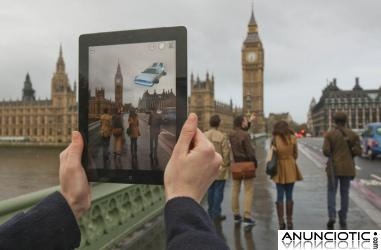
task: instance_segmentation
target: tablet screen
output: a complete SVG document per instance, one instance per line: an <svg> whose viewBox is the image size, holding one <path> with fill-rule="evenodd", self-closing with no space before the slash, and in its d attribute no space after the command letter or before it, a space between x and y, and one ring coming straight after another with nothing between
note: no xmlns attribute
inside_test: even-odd
<svg viewBox="0 0 381 250"><path fill-rule="evenodd" d="M171 154L176 141L176 40L171 40L161 41L93 46L88 46L88 89L89 93L88 106L88 168L97 169L144 170L164 170Z"/></svg>

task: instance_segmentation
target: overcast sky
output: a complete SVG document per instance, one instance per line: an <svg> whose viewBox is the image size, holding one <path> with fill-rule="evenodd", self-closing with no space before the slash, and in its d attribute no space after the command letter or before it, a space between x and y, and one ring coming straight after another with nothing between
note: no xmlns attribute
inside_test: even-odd
<svg viewBox="0 0 381 250"><path fill-rule="evenodd" d="M231 97L235 105L242 106L242 87L241 48L247 32L247 25L250 18L252 1L246 0L233 1L229 0L111 0L107 1L93 0L68 0L62 1L40 0L29 1L0 0L0 29L1 33L0 46L0 99L21 99L24 77L28 71L38 98L50 97L50 85L61 42L67 72L71 83L77 79L78 57L78 38L80 34L109 31L156 27L185 25L188 30L188 71L199 75L203 80L207 70L215 75L215 98L228 103ZM381 87L381 0L254 0L255 17L259 27L259 34L265 50L265 113L276 112L289 112L296 121L301 122L305 121L309 103L313 97L320 98L321 92L328 80L336 76L339 88L348 89L353 87L356 76L360 77L360 84L368 90Z"/></svg>
<svg viewBox="0 0 381 250"><path fill-rule="evenodd" d="M94 96L96 87L105 89L105 98L115 101L115 77L117 70L117 63L119 62L123 79L123 103L131 103L134 107L138 107L138 102L146 90L152 95L155 91L160 94L164 91L172 91L176 96L176 86L175 63L176 59L175 48L175 41L171 41L173 48L168 48L168 42L143 43L137 44L124 44L104 46L95 46L90 48L91 52L89 56L89 87L91 90L91 95ZM141 77L141 73L154 63L163 63L166 72L165 76L161 76L158 83L151 86L136 85L134 81L135 77ZM163 45L162 49L159 49L159 44Z"/></svg>

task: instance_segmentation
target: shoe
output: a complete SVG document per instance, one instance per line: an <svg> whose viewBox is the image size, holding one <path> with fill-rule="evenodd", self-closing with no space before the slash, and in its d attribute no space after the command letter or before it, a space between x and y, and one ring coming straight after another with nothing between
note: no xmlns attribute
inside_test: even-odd
<svg viewBox="0 0 381 250"><path fill-rule="evenodd" d="M218 216L214 217L214 220L219 221L227 220L226 219L226 215L216 215Z"/></svg>
<svg viewBox="0 0 381 250"><path fill-rule="evenodd" d="M234 215L234 221L237 225L238 224L242 222L242 217L239 215Z"/></svg>
<svg viewBox="0 0 381 250"><path fill-rule="evenodd" d="M255 221L250 218L244 218L243 222L244 224L244 226L254 226L256 224Z"/></svg>
<svg viewBox="0 0 381 250"><path fill-rule="evenodd" d="M338 213L339 217L339 221L340 229L343 230L347 230L347 224L345 218L344 220L341 212L340 210Z"/></svg>
<svg viewBox="0 0 381 250"><path fill-rule="evenodd" d="M331 219L329 219L329 221L327 223L327 230L333 230L334 228L335 220Z"/></svg>

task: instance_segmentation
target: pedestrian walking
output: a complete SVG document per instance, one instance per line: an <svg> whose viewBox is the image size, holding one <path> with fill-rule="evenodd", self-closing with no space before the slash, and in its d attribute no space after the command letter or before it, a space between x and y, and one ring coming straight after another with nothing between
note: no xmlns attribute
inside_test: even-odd
<svg viewBox="0 0 381 250"><path fill-rule="evenodd" d="M136 114L135 110L131 110L129 116L128 120L129 126L129 135L131 143L131 156L132 160L137 160L137 140L140 135L139 124L139 119L137 113Z"/></svg>
<svg viewBox="0 0 381 250"><path fill-rule="evenodd" d="M208 190L208 213L212 220L217 222L226 219L226 215L221 215L221 204L223 200L224 189L226 180L228 176L228 168L230 165L230 150L227 137L225 134L218 130L221 120L219 115L213 115L209 122L211 129L205 132L205 134L208 139L213 145L216 152L222 156L223 161L219 169L219 174L212 184Z"/></svg>
<svg viewBox="0 0 381 250"><path fill-rule="evenodd" d="M241 115L234 118L234 130L230 133L229 138L231 145L233 156L235 162L245 162L252 161L256 165L257 161L255 155L255 150L251 142L250 135L246 131L248 128L248 119L244 116ZM252 217L252 210L254 194L254 177L251 178L234 180L232 180L232 210L234 215L234 219L235 223L241 223L242 219L240 212L239 201L240 190L242 182L244 185L244 211L243 218L244 226L252 227L256 224Z"/></svg>
<svg viewBox="0 0 381 250"><path fill-rule="evenodd" d="M275 203L279 225L279 229L282 230L286 229L286 225L284 219L284 211L286 206L287 226L288 231L293 229L293 208L294 204L293 195L293 190L295 182L303 179L302 175L296 163L296 160L298 156L297 140L293 132L286 121L279 121L274 126L272 134L272 144L275 148L275 151L277 155L277 169L276 174L272 178L276 185L277 195L277 199ZM286 202L283 201L285 197Z"/></svg>
<svg viewBox="0 0 381 250"><path fill-rule="evenodd" d="M149 155L151 160L157 160L158 141L158 137L160 133L162 121L163 121L162 118L161 114L157 113L157 109L155 106L149 116L149 118L148 123L150 127L150 153Z"/></svg>
<svg viewBox="0 0 381 250"><path fill-rule="evenodd" d="M101 127L102 149L103 159L105 163L108 161L109 161L109 154L110 154L109 150L111 133L112 133L112 117L109 113L108 115L108 108L104 108L103 113L100 118Z"/></svg>
<svg viewBox="0 0 381 250"><path fill-rule="evenodd" d="M353 180L356 174L355 169L354 157L361 155L361 149L359 136L350 129L346 127L347 115L343 112L336 112L333 116L333 118L335 125L325 136L323 146L323 154L328 157L326 172L327 174L327 200L328 216L327 229L334 229L334 225L336 220L336 194L338 185L340 185L340 190L341 206L338 212L339 222L341 229L347 229L347 218L349 198L350 181Z"/></svg>
<svg viewBox="0 0 381 250"><path fill-rule="evenodd" d="M120 162L123 148L124 133L123 135L124 128L123 125L123 119L122 110L121 108L117 108L116 114L113 115L112 120L112 131L114 138L114 145L113 149L114 153L114 159Z"/></svg>

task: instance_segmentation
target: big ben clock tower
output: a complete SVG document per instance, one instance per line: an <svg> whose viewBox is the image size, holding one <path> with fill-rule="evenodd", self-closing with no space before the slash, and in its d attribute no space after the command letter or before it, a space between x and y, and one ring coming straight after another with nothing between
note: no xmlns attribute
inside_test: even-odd
<svg viewBox="0 0 381 250"><path fill-rule="evenodd" d="M123 78L119 62L118 61L117 71L115 75L115 99L116 107L120 108L121 107L123 106Z"/></svg>
<svg viewBox="0 0 381 250"><path fill-rule="evenodd" d="M248 30L246 38L243 43L242 50L243 89L243 114L249 117L254 111L255 117L253 132L257 133L260 132L264 132L265 126L264 116L263 99L264 90L263 85L264 56L264 52L261 41L258 34L258 29L253 10L252 9L251 17L248 26Z"/></svg>

